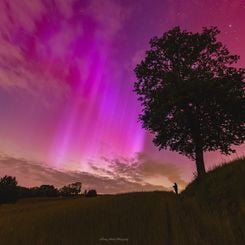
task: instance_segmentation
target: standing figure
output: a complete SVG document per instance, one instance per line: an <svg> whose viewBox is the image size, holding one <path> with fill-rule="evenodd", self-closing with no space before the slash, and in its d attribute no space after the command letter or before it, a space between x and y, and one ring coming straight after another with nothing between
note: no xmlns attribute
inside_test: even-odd
<svg viewBox="0 0 245 245"><path fill-rule="evenodd" d="M177 183L174 183L173 187L176 194L178 194L178 187Z"/></svg>

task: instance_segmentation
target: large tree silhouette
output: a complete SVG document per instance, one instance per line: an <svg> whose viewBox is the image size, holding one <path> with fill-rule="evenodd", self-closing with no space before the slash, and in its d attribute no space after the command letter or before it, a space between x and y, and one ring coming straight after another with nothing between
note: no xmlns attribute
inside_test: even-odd
<svg viewBox="0 0 245 245"><path fill-rule="evenodd" d="M140 115L140 119L144 128L150 130L154 135L153 143L160 149L169 149L180 153L196 161L197 172L199 177L205 175L205 168L203 154L206 151L220 150L224 154L229 154L233 152L232 145L238 145L244 142L245 138L245 95L244 91L245 85L243 80L245 72L245 68L235 68L233 65L239 60L239 56L235 55L231 55L227 48L221 42L217 41L216 37L219 31L216 27L204 28L201 33L195 33L182 31L178 26L160 36L152 38L150 42L151 48L146 54L145 59L138 64L135 69L137 80L134 85L134 90L137 94L143 108Z"/></svg>

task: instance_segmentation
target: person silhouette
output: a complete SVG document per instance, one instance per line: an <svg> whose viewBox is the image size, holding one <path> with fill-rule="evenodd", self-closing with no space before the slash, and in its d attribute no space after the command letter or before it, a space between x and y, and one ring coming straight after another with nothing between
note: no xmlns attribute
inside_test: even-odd
<svg viewBox="0 0 245 245"><path fill-rule="evenodd" d="M178 194L178 187L177 183L174 183L173 187L176 194Z"/></svg>

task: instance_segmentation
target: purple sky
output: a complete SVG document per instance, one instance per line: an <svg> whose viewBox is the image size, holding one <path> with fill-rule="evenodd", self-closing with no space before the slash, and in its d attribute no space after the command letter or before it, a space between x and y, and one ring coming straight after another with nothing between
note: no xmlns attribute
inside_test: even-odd
<svg viewBox="0 0 245 245"><path fill-rule="evenodd" d="M195 170L193 162L178 154L166 151L159 152L153 145L151 136L141 128L138 118L140 108L136 96L132 91L135 78L133 70L138 62L144 57L144 53L149 47L149 38L159 35L177 25L190 31L201 31L202 26L217 26L221 31L219 38L227 45L231 52L241 56L239 66L245 66L245 28L245 0L208 0L204 1L194 0L89 0L0 0L0 154L0 173L14 175L21 185L31 186L45 183L59 186L78 180L84 183L84 187L97 188L99 192L111 192L141 190L168 189L174 182L178 182L182 188L190 181ZM207 168L229 159L215 152L206 155ZM230 158L243 155L244 145Z"/></svg>

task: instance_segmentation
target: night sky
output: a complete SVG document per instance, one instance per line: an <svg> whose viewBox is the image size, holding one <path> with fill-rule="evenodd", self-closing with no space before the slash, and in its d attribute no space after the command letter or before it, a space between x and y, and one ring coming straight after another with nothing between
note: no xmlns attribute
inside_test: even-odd
<svg viewBox="0 0 245 245"><path fill-rule="evenodd" d="M149 48L149 40L154 36L158 36L177 25L186 30L195 32L201 31L203 26L217 26L220 30L219 40L223 42L233 54L240 55L239 67L245 67L245 0L120 0L0 0L0 175L15 175L20 185L29 186L44 184L54 184L58 187L75 181L81 181L84 188L95 188L101 193L144 190L167 189L171 188L173 182L178 182L182 189L192 179L196 164L187 158L168 151L160 151L153 145L151 135L142 129L137 117L141 109L136 94L132 92L135 79L133 68L143 59L145 51ZM221 162L244 154L245 146L239 146L236 154L229 157L222 156L217 152L209 153L205 155L207 169Z"/></svg>

